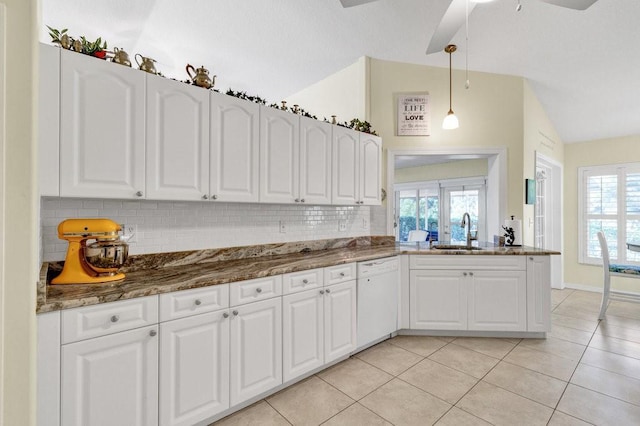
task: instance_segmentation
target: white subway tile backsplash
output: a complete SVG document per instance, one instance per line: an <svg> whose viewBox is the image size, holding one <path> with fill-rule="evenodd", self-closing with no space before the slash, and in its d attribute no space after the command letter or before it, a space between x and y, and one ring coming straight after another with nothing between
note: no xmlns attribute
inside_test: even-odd
<svg viewBox="0 0 640 426"><path fill-rule="evenodd" d="M132 201L53 198L43 198L41 204L41 225L43 256L44 261L64 260L67 244L57 238L57 226L63 219L85 217L106 217L119 223L137 226L136 242L130 244L129 254L141 254L247 245L370 235L370 231L362 228L362 221L364 217L374 225L370 207L258 204L207 202L174 202L138 200ZM347 231L339 231L339 221L346 221ZM280 233L280 221L286 222L286 233Z"/></svg>

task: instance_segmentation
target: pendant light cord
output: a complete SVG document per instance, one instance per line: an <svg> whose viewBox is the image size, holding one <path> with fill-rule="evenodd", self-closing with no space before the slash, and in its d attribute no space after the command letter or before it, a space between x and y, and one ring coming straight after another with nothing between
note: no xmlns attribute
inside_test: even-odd
<svg viewBox="0 0 640 426"><path fill-rule="evenodd" d="M449 113L452 113L452 53L453 52L449 51L450 61L449 59L450 76L450 80L449 84L450 88L450 108Z"/></svg>
<svg viewBox="0 0 640 426"><path fill-rule="evenodd" d="M466 18L465 22L466 40L465 64L466 72L466 76L465 89L469 89L470 85L469 76L468 57L469 47L469 0L466 0Z"/></svg>

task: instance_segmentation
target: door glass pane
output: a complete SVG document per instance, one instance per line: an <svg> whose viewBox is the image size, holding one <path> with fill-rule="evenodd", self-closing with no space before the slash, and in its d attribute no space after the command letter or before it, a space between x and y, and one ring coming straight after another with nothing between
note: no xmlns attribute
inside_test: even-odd
<svg viewBox="0 0 640 426"><path fill-rule="evenodd" d="M449 219L450 227L450 238L452 243L466 243L466 226L464 229L460 226L464 213L469 213L471 220L471 230L477 230L479 214L479 190L450 190L450 215Z"/></svg>
<svg viewBox="0 0 640 426"><path fill-rule="evenodd" d="M399 191L399 213L398 222L399 230L398 241L407 241L408 237L409 231L417 229L416 216L417 195L417 191L414 190L410 191Z"/></svg>
<svg viewBox="0 0 640 426"><path fill-rule="evenodd" d="M434 241L438 241L439 232L438 231L438 226L440 210L439 205L439 196L426 196L426 204L427 208L426 219L427 228L426 229L429 233L428 238Z"/></svg>

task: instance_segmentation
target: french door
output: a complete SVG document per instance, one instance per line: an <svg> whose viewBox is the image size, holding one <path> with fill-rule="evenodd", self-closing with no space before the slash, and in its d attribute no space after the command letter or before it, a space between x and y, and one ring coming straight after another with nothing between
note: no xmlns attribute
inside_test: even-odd
<svg viewBox="0 0 640 426"><path fill-rule="evenodd" d="M477 232L478 241L487 241L486 222L486 189L485 185L455 186L442 188L442 217L443 231L444 235L443 240L448 240L454 243L466 243L466 227L460 227L464 213L468 213L471 219L470 229Z"/></svg>

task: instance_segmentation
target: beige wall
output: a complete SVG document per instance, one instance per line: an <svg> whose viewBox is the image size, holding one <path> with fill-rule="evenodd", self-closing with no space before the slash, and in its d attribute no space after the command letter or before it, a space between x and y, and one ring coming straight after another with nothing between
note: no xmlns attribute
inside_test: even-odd
<svg viewBox="0 0 640 426"><path fill-rule="evenodd" d="M472 160L455 161L444 163L398 169L395 170L394 183L401 183L447 179L482 176L486 176L488 166L487 159L474 159Z"/></svg>
<svg viewBox="0 0 640 426"><path fill-rule="evenodd" d="M3 269L0 284L3 295L1 308L4 326L3 344L2 399L3 411L0 417L1 423L8 426L35 424L35 292L38 275L37 254L36 156L34 138L34 83L37 77L35 62L37 35L37 0L1 0L6 6L6 51L5 100L7 107L4 131L5 139L4 190L0 193L3 198L5 227L1 242L5 248Z"/></svg>
<svg viewBox="0 0 640 426"><path fill-rule="evenodd" d="M355 117L361 120L367 120L368 115L366 99L368 95L368 84L369 58L361 57L357 62L314 84L297 93L287 97L288 106L298 104L307 111L321 120L326 117L330 121L332 115L336 115L338 122L348 122Z"/></svg>
<svg viewBox="0 0 640 426"><path fill-rule="evenodd" d="M445 146L458 147L507 147L508 213L521 217L523 210L523 187L522 183L523 151L522 137L523 127L522 107L523 103L523 78L476 72L470 72L471 89L464 90L464 71L453 70L453 109L460 120L460 128L455 130L443 130L441 124L449 108L449 69L371 59L370 84L370 96L371 122L382 138L385 149L439 147ZM431 107L431 135L422 137L395 136L396 98L400 93L430 92ZM383 182L386 182L386 171L383 166ZM386 151L382 162L386 165Z"/></svg>
<svg viewBox="0 0 640 426"><path fill-rule="evenodd" d="M535 179L535 165L536 151L562 164L564 159L564 145L554 128L545 111L533 92L528 82L524 79L523 84L523 157L523 178L520 183L524 187L524 178ZM534 205L525 205L523 195L523 245L534 246L534 230L532 225L534 217Z"/></svg>
<svg viewBox="0 0 640 426"><path fill-rule="evenodd" d="M591 286L597 288L602 288L602 268L597 266L578 264L578 168L585 166L616 164L634 162L640 162L640 136L625 137L570 144L565 144L564 178L565 182L564 205L564 279L565 283ZM621 279L612 277L612 285L618 289L638 292L637 280Z"/></svg>

